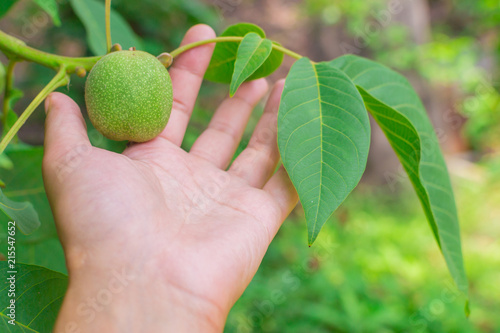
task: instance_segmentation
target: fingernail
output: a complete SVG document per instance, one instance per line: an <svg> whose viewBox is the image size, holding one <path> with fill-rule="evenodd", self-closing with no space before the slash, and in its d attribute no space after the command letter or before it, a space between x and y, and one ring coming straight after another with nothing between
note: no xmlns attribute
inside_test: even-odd
<svg viewBox="0 0 500 333"><path fill-rule="evenodd" d="M45 103L45 113L47 114L50 109L51 99L51 95L50 95L46 98Z"/></svg>

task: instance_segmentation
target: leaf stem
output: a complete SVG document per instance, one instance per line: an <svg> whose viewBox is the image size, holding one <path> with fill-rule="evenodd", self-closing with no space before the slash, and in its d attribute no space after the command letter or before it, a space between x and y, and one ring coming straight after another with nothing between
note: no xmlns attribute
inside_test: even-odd
<svg viewBox="0 0 500 333"><path fill-rule="evenodd" d="M280 51L289 56L298 60L304 57L304 56L301 55L286 48L280 45L274 44L273 42L273 49Z"/></svg>
<svg viewBox="0 0 500 333"><path fill-rule="evenodd" d="M111 50L112 44L111 33L110 20L111 0L106 0L105 3L105 17L106 35L107 52L108 54Z"/></svg>
<svg viewBox="0 0 500 333"><path fill-rule="evenodd" d="M25 110L11 128L0 143L0 154L2 154L8 144L17 133L21 127L26 121L33 112L49 94L59 87L64 85L69 82L69 77L67 73L67 67L62 66L54 77L41 91L34 99Z"/></svg>
<svg viewBox="0 0 500 333"><path fill-rule="evenodd" d="M227 42L241 42L244 37L229 36L227 37L218 37L210 39L199 41L182 46L169 53L174 58L184 52L190 49L203 45L212 43ZM303 56L277 44L273 43L273 49L277 50L284 53L293 58L298 59L302 58Z"/></svg>
<svg viewBox="0 0 500 333"><path fill-rule="evenodd" d="M97 61L101 58L100 56L94 57L84 57L78 58L61 56L48 53L27 46L23 41L11 36L0 30L0 50L10 56L14 56L18 58L32 62L57 70L64 66L68 74L74 73L77 67L81 67L88 71L90 71Z"/></svg>
<svg viewBox="0 0 500 333"><path fill-rule="evenodd" d="M15 59L11 59L9 62L6 72L5 81L5 91L3 103L2 116L2 123L6 125L7 119L7 118L10 107L11 92L13 87L14 75L13 71L17 62Z"/></svg>

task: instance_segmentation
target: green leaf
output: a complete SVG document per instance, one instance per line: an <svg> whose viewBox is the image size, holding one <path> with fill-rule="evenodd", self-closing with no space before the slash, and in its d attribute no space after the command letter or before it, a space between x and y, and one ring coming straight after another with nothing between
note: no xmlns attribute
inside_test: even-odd
<svg viewBox="0 0 500 333"><path fill-rule="evenodd" d="M459 225L453 192L448 172L439 144L437 137L420 99L406 79L399 74L384 66L363 58L351 55L347 55L333 61L334 65L345 72L357 86L363 98L368 109L384 132L406 171L421 203L432 230L445 259L451 274L459 289L466 294L468 293L468 284L462 257Z"/></svg>
<svg viewBox="0 0 500 333"><path fill-rule="evenodd" d="M293 65L286 79L278 116L278 145L283 163L297 191L305 212L308 228L309 245L314 242L322 226L358 183L366 167L370 138L370 129L368 115L359 92L347 76L329 63L312 63L308 58L302 58Z"/></svg>
<svg viewBox="0 0 500 333"><path fill-rule="evenodd" d="M3 123L2 130L2 138L7 134L10 129L18 119L18 115L13 111L14 106L20 98L22 98L24 94L21 90L14 88L10 90L10 98L9 100L6 121L7 122ZM17 134L16 134L13 141L17 141Z"/></svg>
<svg viewBox="0 0 500 333"><path fill-rule="evenodd" d="M0 263L0 276L3 282L3 289L0 295L0 316L3 323L3 332L38 332L43 333L52 331L68 285L68 279L66 275L38 266L22 264L16 264L14 269L11 269L5 260ZM10 303L9 291L10 287L7 278L11 276L11 271L15 271L15 276L16 280L15 287L15 325L7 323L12 319L8 316L11 310L8 307Z"/></svg>
<svg viewBox="0 0 500 333"><path fill-rule="evenodd" d="M11 109L8 109L7 112L7 116L6 121L3 125L2 136L2 139L8 132L17 120L18 118L17 114Z"/></svg>
<svg viewBox="0 0 500 333"><path fill-rule="evenodd" d="M15 221L16 225L19 229L19 230L25 234L29 234L39 228L41 224L39 220L38 215L33 206L30 202L16 202L11 200L5 196L5 195L0 188L0 210L4 212L8 216L11 221Z"/></svg>
<svg viewBox="0 0 500 333"><path fill-rule="evenodd" d="M1 170L1 178L7 184L3 192L9 199L19 202L27 201L31 203L38 214L42 226L29 235L25 235L20 232L16 234L16 257L17 261L46 267L63 273L67 273L62 247L59 241L51 209L45 192L41 170L43 155L43 148L17 145L11 145L6 153L7 157L13 162L15 168L11 170ZM7 234L7 224L10 219L0 212L0 234ZM0 252L4 252L7 247L7 237L0 237Z"/></svg>
<svg viewBox="0 0 500 333"><path fill-rule="evenodd" d="M58 12L58 6L56 0L34 0L34 2L50 15L53 21L56 26L60 26L61 25L61 21Z"/></svg>
<svg viewBox="0 0 500 333"><path fill-rule="evenodd" d="M220 21L220 17L217 13L216 7L212 4L199 1L173 0L169 0L167 5L165 5L165 2L158 2L165 7L167 7L167 11L174 12L175 8L193 18L199 23L204 23L212 26L217 25Z"/></svg>
<svg viewBox="0 0 500 333"><path fill-rule="evenodd" d="M0 168L11 170L14 166L12 161L3 153L1 154L0 155Z"/></svg>
<svg viewBox="0 0 500 333"><path fill-rule="evenodd" d="M271 53L272 49L272 41L262 38L256 33L248 33L241 42L238 48L236 62L235 60L234 71L231 82L230 89L230 96L233 96L241 84L257 70L264 63Z"/></svg>
<svg viewBox="0 0 500 333"><path fill-rule="evenodd" d="M19 89L14 88L10 90L10 102L9 106L11 110L13 109L15 104L24 96L24 92L23 91Z"/></svg>
<svg viewBox="0 0 500 333"><path fill-rule="evenodd" d="M209 66L205 74L205 79L214 82L230 84L232 80L237 53L240 42L222 42L216 44ZM281 64L283 60L283 52L273 49L270 55L260 68L255 71L247 80L249 81L268 76L276 70ZM252 32L257 33L261 38L266 38L265 32L259 27L253 24L247 23L240 23L228 27L220 36L232 36L243 37Z"/></svg>
<svg viewBox="0 0 500 333"><path fill-rule="evenodd" d="M9 10L18 0L4 0L0 1L0 17L4 16Z"/></svg>
<svg viewBox="0 0 500 333"><path fill-rule="evenodd" d="M88 0L70 0L70 3L77 15L84 25L87 33L87 38L90 49L95 55L102 55L107 53L106 44L105 11L104 1ZM136 47L141 50L142 45L141 41L121 15L112 9L110 18L111 22L111 30L113 43L120 43L124 50L132 47Z"/></svg>
<svg viewBox="0 0 500 333"><path fill-rule="evenodd" d="M6 73L4 65L0 62L0 93L1 95L4 91L5 85L5 81Z"/></svg>

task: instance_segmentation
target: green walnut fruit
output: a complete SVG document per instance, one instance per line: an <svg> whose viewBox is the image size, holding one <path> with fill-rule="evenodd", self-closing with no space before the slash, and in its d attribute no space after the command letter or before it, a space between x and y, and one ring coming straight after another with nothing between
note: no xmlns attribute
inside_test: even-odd
<svg viewBox="0 0 500 333"><path fill-rule="evenodd" d="M109 139L120 141L125 140L137 142L144 142L155 138L165 127L170 116L173 101L172 84L168 71L157 58L148 53L140 51L117 51L106 55L97 62L91 71L87 79L85 89L85 100L90 120L96 129Z"/></svg>

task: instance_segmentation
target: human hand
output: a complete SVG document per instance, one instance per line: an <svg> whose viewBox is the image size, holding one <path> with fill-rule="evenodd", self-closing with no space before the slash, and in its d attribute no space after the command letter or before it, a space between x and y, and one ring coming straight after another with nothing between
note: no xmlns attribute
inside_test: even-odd
<svg viewBox="0 0 500 333"><path fill-rule="evenodd" d="M188 154L180 146L213 48L211 44L190 50L178 57L170 70L174 88L174 105L169 123L160 136L146 143L131 144L121 155L92 147L88 139L83 118L77 105L65 95L54 93L46 101L47 112L45 150L43 169L44 181L66 257L70 284L57 321L55 332L201 332L222 331L228 312L252 279L273 237L298 200L296 192L282 166L273 174L279 161L276 139L276 120L283 81L276 83L248 146L227 170L253 108L268 90L264 79L243 84L234 98L225 100L217 110L208 128L197 140ZM213 31L206 26L198 25L189 30L184 39L183 44L214 37Z"/></svg>

